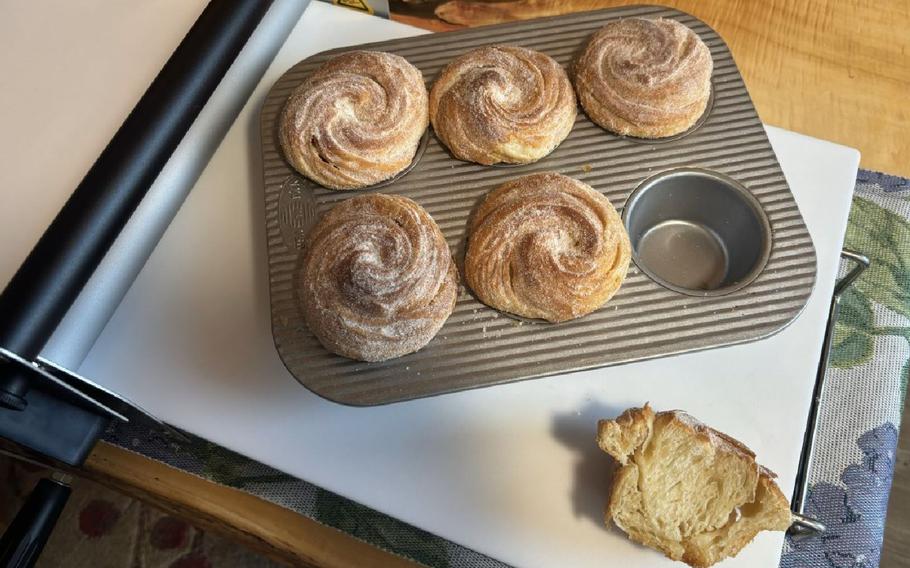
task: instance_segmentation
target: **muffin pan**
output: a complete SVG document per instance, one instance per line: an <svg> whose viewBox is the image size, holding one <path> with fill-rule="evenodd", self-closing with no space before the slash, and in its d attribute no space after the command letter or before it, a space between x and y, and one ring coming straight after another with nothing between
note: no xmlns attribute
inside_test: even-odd
<svg viewBox="0 0 910 568"><path fill-rule="evenodd" d="M696 296L721 295L743 288L754 280L766 265L771 248L771 228L759 203L747 189L733 179L717 172L692 168L680 168L659 173L644 181L630 196L623 209L623 221L630 237L634 260L638 267L654 280L670 289Z"/></svg>
<svg viewBox="0 0 910 568"><path fill-rule="evenodd" d="M273 337L284 364L303 385L330 400L353 405L380 404L757 340L781 330L798 316L810 296L815 281L816 261L812 241L727 46L712 28L686 13L662 7L640 5L368 44L323 52L302 61L285 73L268 93L260 115ZM299 253L307 230L324 210L363 191L332 192L298 176L283 159L277 140L278 115L289 93L310 73L333 55L356 48L398 53L420 69L429 86L447 62L473 48L496 43L520 45L545 52L567 68L590 34L610 20L628 17L673 18L693 29L710 48L714 62L712 103L701 123L678 139L651 142L614 135L593 124L580 110L572 133L552 154L533 164L510 167L487 167L454 159L431 132L412 169L382 187L364 190L404 195L420 203L438 222L460 267L463 259L468 215L487 192L507 180L533 172L556 171L585 182L608 197L622 214L632 240L634 262L620 291L606 306L587 316L560 324L520 321L497 312L478 302L462 284L455 311L432 342L416 353L381 363L364 363L337 356L324 349L304 324L296 294Z"/></svg>

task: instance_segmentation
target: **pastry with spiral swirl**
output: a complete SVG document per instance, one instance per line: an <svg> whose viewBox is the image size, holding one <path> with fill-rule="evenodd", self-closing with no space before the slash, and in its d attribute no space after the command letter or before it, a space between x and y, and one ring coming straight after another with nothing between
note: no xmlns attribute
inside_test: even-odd
<svg viewBox="0 0 910 568"><path fill-rule="evenodd" d="M304 176L325 187L338 190L359 189L391 178L409 166L415 156L420 140L428 125L428 96L421 72L400 56L384 52L352 51L337 56L326 62L293 91L286 103L279 121L279 142L289 163Z"/></svg>
<svg viewBox="0 0 910 568"><path fill-rule="evenodd" d="M449 63L431 88L429 105L431 122L438 137L457 158L486 165L498 163L532 163L552 152L570 133L576 117L576 100L568 75L558 63L543 53L515 46L489 46L468 52Z"/></svg>
<svg viewBox="0 0 910 568"><path fill-rule="evenodd" d="M419 350L433 338L454 309L457 291L457 274L449 248L437 225L424 209L408 198L393 195L367 194L346 200L336 205L321 218L307 236L299 282L299 294L305 319L311 331L329 351L349 358L366 361L380 361L401 356Z"/></svg>
<svg viewBox="0 0 910 568"><path fill-rule="evenodd" d="M663 138L684 132L695 124L705 111L710 96L713 62L708 46L690 29L675 20L630 18L608 23L592 36L575 64L575 85L579 99L588 116L600 126L619 134L645 138Z"/></svg>
<svg viewBox="0 0 910 568"><path fill-rule="evenodd" d="M631 250L629 239L619 216L607 198L584 183L554 172L545 172L526 176L507 182L491 192L476 210L470 223L465 266L466 282L483 303L499 310L530 318L541 318L554 323L583 316L599 308L613 296L623 282L629 265Z"/></svg>

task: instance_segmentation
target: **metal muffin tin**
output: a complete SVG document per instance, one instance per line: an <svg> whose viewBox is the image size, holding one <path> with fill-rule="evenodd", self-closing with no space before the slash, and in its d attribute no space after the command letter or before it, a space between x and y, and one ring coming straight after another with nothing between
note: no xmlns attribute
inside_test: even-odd
<svg viewBox="0 0 910 568"><path fill-rule="evenodd" d="M764 268L772 247L770 224L758 200L744 187L733 179L717 172L692 168L679 168L659 173L647 179L630 195L623 208L623 220L630 238L635 263L652 279L670 289L696 296L721 295L743 288L752 282Z"/></svg>
<svg viewBox="0 0 910 568"><path fill-rule="evenodd" d="M284 74L268 93L260 115L273 337L284 364L303 385L327 399L351 405L380 404L757 340L783 329L801 313L815 282L816 260L812 241L728 48L715 31L691 15L664 7L638 6L605 10L368 44L324 52L303 60ZM580 111L572 133L552 154L534 164L512 167L489 167L455 160L432 133L410 171L383 187L366 190L410 196L434 217L447 239L458 265L462 264L468 215L487 192L506 181L533 172L556 171L585 182L605 194L620 211L637 187L634 210L623 216L636 249L634 260L646 267L647 274L633 264L621 289L605 307L585 317L559 324L520 321L482 305L462 284L455 311L432 342L416 353L377 364L354 361L327 352L309 331L299 309L296 280L301 246L307 230L324 210L363 191L332 192L300 177L283 158L277 140L278 116L288 95L305 77L332 56L357 48L400 54L421 70L429 86L445 64L461 54L487 44L513 44L545 52L569 70L575 55L592 33L609 21L625 17L673 18L693 29L710 48L714 62L713 101L703 122L685 135L668 141L647 141L616 136L595 125ZM659 252L680 253L665 242L680 229L683 251L718 274L700 283L671 268ZM695 219L681 207L669 210L680 199L654 199L664 181L703 197L712 216ZM688 183L685 175L705 172L709 179L734 186L731 206L717 208L715 189L701 187L704 178ZM744 224L740 231L711 225L712 221ZM690 253L706 246L705 258Z"/></svg>

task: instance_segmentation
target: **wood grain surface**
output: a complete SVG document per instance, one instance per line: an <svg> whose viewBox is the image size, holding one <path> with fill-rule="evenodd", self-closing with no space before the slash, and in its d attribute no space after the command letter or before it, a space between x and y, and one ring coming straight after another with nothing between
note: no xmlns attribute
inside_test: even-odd
<svg viewBox="0 0 910 568"><path fill-rule="evenodd" d="M224 534L269 557L296 566L317 567L378 566L392 568L414 568L418 565L348 536L344 533L244 492L213 483L118 447L102 442L94 450L80 475L152 504L170 513L187 518L202 529Z"/></svg>
<svg viewBox="0 0 910 568"><path fill-rule="evenodd" d="M861 1L857 0L672 0L656 2L689 12L714 27L729 44L764 122L861 149L862 167L910 177L910 110L910 2L904 0ZM296 565L330 567L355 566L410 566L407 562L289 511L242 492L215 484L102 442L95 450L86 465L85 475L187 517L199 525L226 533L271 556ZM393 19L435 30L452 29L461 24L477 24L643 2L600 0L552 1L526 0L500 3L452 2L438 10L451 21L445 22L434 15L441 2L392 2ZM910 568L910 448L904 435L898 457L898 471L893 489L882 568Z"/></svg>
<svg viewBox="0 0 910 568"><path fill-rule="evenodd" d="M630 0L524 0L507 2L422 2L415 8L393 1L393 19L435 30L448 29L454 24L478 25L623 5L649 3L672 6L697 16L715 29L729 45L763 122L860 149L862 167L910 177L910 30L910 0L885 0L878 2L852 0L664 0L653 3ZM395 9L409 10L399 16ZM444 23L434 12L449 20Z"/></svg>

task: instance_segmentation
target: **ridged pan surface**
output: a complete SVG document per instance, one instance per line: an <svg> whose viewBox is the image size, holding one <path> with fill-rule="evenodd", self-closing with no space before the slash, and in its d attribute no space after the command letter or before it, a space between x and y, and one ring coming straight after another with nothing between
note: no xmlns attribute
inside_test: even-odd
<svg viewBox="0 0 910 568"><path fill-rule="evenodd" d="M394 40L329 51L308 58L287 71L270 90L261 112L262 148L273 338L286 367L304 386L329 399L351 405L373 405L756 340L781 330L797 317L805 305L815 282L816 260L812 241L729 49L715 31L689 14L661 7L636 6ZM412 197L430 213L443 231L459 266L463 261L467 217L482 197L499 184L524 174L553 170L581 180L607 196L619 211L638 183L661 171L683 167L708 168L736 179L758 199L772 227L772 247L766 267L750 285L724 296L695 297L672 291L651 280L633 264L620 291L604 308L577 320L559 324L520 321L483 306L462 285L455 310L435 339L418 352L382 363L363 363L334 355L323 348L303 321L296 293L299 252L304 235L318 215L340 201L362 193L329 191L298 176L283 158L277 140L278 116L289 93L310 73L333 55L353 49L372 49L400 54L421 70L429 87L443 66L463 52L488 44L512 44L543 51L570 70L573 58L591 34L607 22L624 17L672 18L692 28L710 48L714 61L714 102L701 126L680 139L653 143L619 137L599 128L580 111L571 135L550 155L535 164L513 167L488 167L453 159L431 132L414 168L391 184L369 190Z"/></svg>

